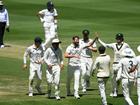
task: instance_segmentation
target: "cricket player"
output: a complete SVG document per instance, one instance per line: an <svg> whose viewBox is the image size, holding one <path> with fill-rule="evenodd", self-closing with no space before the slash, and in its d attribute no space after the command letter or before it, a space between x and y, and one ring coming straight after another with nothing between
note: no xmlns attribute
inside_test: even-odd
<svg viewBox="0 0 140 105"><path fill-rule="evenodd" d="M81 67L81 59L79 58L81 58L80 54L81 56L81 51L85 48L89 47L94 44L95 40L96 41L96 37L94 41L93 39L92 43L82 46L79 45L79 38L78 36L74 36L72 39L73 43L72 41L72 44L67 47L65 54L64 53L65 58L68 58L68 63L67 78L67 96L71 95L70 84L73 77L74 75L74 96L76 99L80 99L79 92L78 94L79 90L79 83L80 79Z"/></svg>
<svg viewBox="0 0 140 105"><path fill-rule="evenodd" d="M50 46L53 39L56 38L57 32L56 34L57 24L57 17L58 15L56 9L54 8L54 4L50 1L48 2L47 3L47 9L44 9L38 12L38 15L40 19L43 24L44 29L45 33L45 43L43 44L44 46L49 47Z"/></svg>
<svg viewBox="0 0 140 105"><path fill-rule="evenodd" d="M122 56L124 56L124 58L123 58L119 61L118 68L117 76L116 81L120 80L121 78L122 84L122 89L125 100L127 105L134 105L134 104L131 99L130 96L131 89L130 88L132 87L130 87L132 83L131 82L135 79L134 72L130 73L131 69L134 65L137 65L137 62L133 54L133 53L132 49L128 48L124 49L122 52Z"/></svg>
<svg viewBox="0 0 140 105"><path fill-rule="evenodd" d="M140 55L136 57L138 65L137 63L137 70L138 68L137 75L137 88L138 100L138 105L140 105ZM137 48L138 52L140 52L140 44Z"/></svg>
<svg viewBox="0 0 140 105"><path fill-rule="evenodd" d="M121 59L122 58L121 53L124 49L129 48L129 45L128 44L124 42L124 38L122 33L117 33L119 34L116 34L115 40L116 38L116 43L112 43L108 44L105 43L99 39L98 40L102 45L108 48L111 48L114 52L114 60L112 70L112 86L113 84L112 88L113 88L111 95L110 93L110 96L117 97L118 91L118 83L120 83L116 81L116 78L118 69L117 65L118 67L119 62Z"/></svg>
<svg viewBox="0 0 140 105"><path fill-rule="evenodd" d="M130 72L130 73L136 71L137 71L137 77L136 75L137 81L137 89L138 101L138 105L140 105L140 55L136 57L137 63L137 65L134 65ZM140 52L140 44L137 48L138 52Z"/></svg>
<svg viewBox="0 0 140 105"><path fill-rule="evenodd" d="M97 75L98 85L100 93L100 94L102 101L102 105L107 105L106 93L105 92L106 88L105 90L106 83L110 75L110 56L105 54L105 52L106 48L104 46L100 46L98 49L98 50L100 54L96 59L93 67L93 73L97 68Z"/></svg>
<svg viewBox="0 0 140 105"><path fill-rule="evenodd" d="M92 52L97 52L96 43L95 43L90 47L88 47L82 50L81 55L81 70L82 68L81 75L81 79L82 89L83 87L82 92L86 92L87 87L89 87L90 83L91 70L93 65L93 63L92 56L93 58ZM79 43L81 45L79 46L83 46L87 45L87 44L92 42L92 39L89 39L89 34L90 34L89 30L86 29L82 31L83 37L83 39L80 39Z"/></svg>
<svg viewBox="0 0 140 105"><path fill-rule="evenodd" d="M60 72L63 68L64 64L63 66L63 58L62 51L59 47L59 44L62 42L58 40L60 39L53 39L52 43L52 47L49 48L45 51L44 56L44 60L47 66L46 74L48 85L48 98L52 97L51 96L51 87L52 89L51 85L54 84L55 88L55 98L58 100L60 100L60 95L59 97L60 89L59 91L60 79Z"/></svg>
<svg viewBox="0 0 140 105"><path fill-rule="evenodd" d="M27 69L27 58L29 55L30 61L30 66L29 71L30 69L29 76L29 96L33 96L33 80L36 74L37 78L37 83L35 87L39 93L43 93L41 91L40 83L41 84L42 77L42 73L41 66L43 55L43 49L41 45L42 41L43 40L39 37L36 37L34 40L34 44L28 47L25 52L24 55L23 60L24 58L24 63L23 68L26 69Z"/></svg>
<svg viewBox="0 0 140 105"><path fill-rule="evenodd" d="M4 44L3 40L4 36L5 28L8 33L9 31L9 17L7 9L5 8L3 3L4 2L0 1L0 48L4 48L5 47Z"/></svg>

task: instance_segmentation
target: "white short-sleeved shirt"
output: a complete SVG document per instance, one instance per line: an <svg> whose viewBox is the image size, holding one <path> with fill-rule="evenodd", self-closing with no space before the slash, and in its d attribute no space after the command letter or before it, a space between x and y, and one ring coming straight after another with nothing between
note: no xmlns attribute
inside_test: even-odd
<svg viewBox="0 0 140 105"><path fill-rule="evenodd" d="M44 60L46 63L46 64L50 65L48 64L54 65L58 65L63 64L63 58L61 49L59 48L56 50L55 51L53 47L52 47L50 48L49 48L45 51L44 56Z"/></svg>
<svg viewBox="0 0 140 105"><path fill-rule="evenodd" d="M137 67L138 71L137 72L137 77L140 78L140 56L137 56L136 58L138 66Z"/></svg>
<svg viewBox="0 0 140 105"><path fill-rule="evenodd" d="M29 54L30 62L33 63L37 62L41 60L43 56L43 49L41 45L39 48L36 48L34 44L30 46L26 49L26 50L24 54L24 62L26 65L26 58Z"/></svg>
<svg viewBox="0 0 140 105"><path fill-rule="evenodd" d="M97 77L109 77L110 73L110 56L105 54L102 54L96 58L93 68L93 70L97 69Z"/></svg>
<svg viewBox="0 0 140 105"><path fill-rule="evenodd" d="M81 55L83 57L92 58L92 51L90 49L86 48L82 50ZM82 39L81 38L79 42L80 46L85 46L93 41L94 40L90 39L86 42ZM95 42L92 46L95 48L96 48L96 44Z"/></svg>
<svg viewBox="0 0 140 105"><path fill-rule="evenodd" d="M44 9L44 10L39 11L39 13L44 15L43 21L44 19L44 25L48 23L54 23L54 17L57 16L58 16L56 9L55 8L53 12L48 11L48 9Z"/></svg>
<svg viewBox="0 0 140 105"><path fill-rule="evenodd" d="M67 53L73 55L79 55L80 57L81 53L81 52L84 47L85 46L81 46L75 47L72 43L71 45L67 47L66 52ZM80 65L81 62L79 58L68 58L68 63L71 65L76 65L74 66L79 65Z"/></svg>
<svg viewBox="0 0 140 105"><path fill-rule="evenodd" d="M135 58L134 58L124 57L126 58L122 58L119 63L118 68L119 68L118 75L116 76L121 76L118 78L132 79L134 79L135 73L136 72L129 73L130 69L135 65L137 65L137 62Z"/></svg>

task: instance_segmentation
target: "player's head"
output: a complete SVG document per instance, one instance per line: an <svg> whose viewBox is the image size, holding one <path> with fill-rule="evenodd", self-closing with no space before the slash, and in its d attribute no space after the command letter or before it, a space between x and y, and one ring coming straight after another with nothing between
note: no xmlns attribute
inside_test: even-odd
<svg viewBox="0 0 140 105"><path fill-rule="evenodd" d="M0 10L2 10L4 5L2 1L0 1Z"/></svg>
<svg viewBox="0 0 140 105"><path fill-rule="evenodd" d="M121 55L125 57L134 57L135 55L132 49L130 48L125 48L122 52L122 54Z"/></svg>
<svg viewBox="0 0 140 105"><path fill-rule="evenodd" d="M76 46L79 46L79 36L75 36L71 39L73 40L73 44Z"/></svg>
<svg viewBox="0 0 140 105"><path fill-rule="evenodd" d="M89 34L90 34L89 30L86 29L82 31L83 37L84 41L85 40L89 39Z"/></svg>
<svg viewBox="0 0 140 105"><path fill-rule="evenodd" d="M140 44L137 48L138 52L140 52Z"/></svg>
<svg viewBox="0 0 140 105"><path fill-rule="evenodd" d="M104 46L99 46L98 50L100 54L104 54L106 49Z"/></svg>
<svg viewBox="0 0 140 105"><path fill-rule="evenodd" d="M124 41L124 38L122 33L118 33L117 35L116 33L116 38L115 38L117 42L118 43L122 43L120 42Z"/></svg>
<svg viewBox="0 0 140 105"><path fill-rule="evenodd" d="M52 41L52 45L54 49L55 49L59 48L59 44L62 42L58 39L53 39Z"/></svg>
<svg viewBox="0 0 140 105"><path fill-rule="evenodd" d="M41 45L42 41L42 39L41 38L37 36L36 38L35 36L34 42L36 47L39 47Z"/></svg>
<svg viewBox="0 0 140 105"><path fill-rule="evenodd" d="M50 2L47 2L47 7L48 11L53 12L54 10L54 3L53 5L52 1L48 1Z"/></svg>

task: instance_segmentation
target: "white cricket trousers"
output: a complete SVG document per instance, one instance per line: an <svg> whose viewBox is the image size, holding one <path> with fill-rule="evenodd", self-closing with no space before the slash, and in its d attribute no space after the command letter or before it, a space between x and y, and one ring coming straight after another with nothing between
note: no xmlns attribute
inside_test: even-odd
<svg viewBox="0 0 140 105"><path fill-rule="evenodd" d="M74 95L78 95L79 87L80 75L81 69L80 65L74 65L76 66L70 65L68 65L67 76L67 95L71 93L70 88L71 81L74 76Z"/></svg>
<svg viewBox="0 0 140 105"><path fill-rule="evenodd" d="M111 75L112 79L111 81L112 83L112 92L115 93L116 91L116 94L118 90L118 86L120 81L117 82L116 80L118 69L118 64L113 64L112 67L113 65L112 69L112 73L111 71L112 77Z"/></svg>
<svg viewBox="0 0 140 105"><path fill-rule="evenodd" d="M106 93L106 89L105 89L108 78L108 77L104 78L97 78L98 81L98 85L100 94L102 101L102 105L107 105Z"/></svg>
<svg viewBox="0 0 140 105"><path fill-rule="evenodd" d="M60 86L60 70L61 72L60 67L59 65L55 65L51 67L53 68L50 70L46 70L46 76L48 84L48 92L50 95L51 91L51 87L52 89L51 85L54 84L55 90L55 96L59 96L60 91L59 88L60 90L59 84Z"/></svg>
<svg viewBox="0 0 140 105"><path fill-rule="evenodd" d="M137 89L138 101L138 105L140 105L140 78L137 78Z"/></svg>
<svg viewBox="0 0 140 105"><path fill-rule="evenodd" d="M53 23L46 23L45 27L44 25L45 37L45 41L44 46L46 46L48 48L50 46L53 39L56 38L56 34L57 36L55 29L55 24Z"/></svg>
<svg viewBox="0 0 140 105"><path fill-rule="evenodd" d="M42 75L41 64L31 63L30 64L29 80L29 93L33 93L33 80L36 74L37 78L37 82L36 87L40 87L40 86L42 79Z"/></svg>
<svg viewBox="0 0 140 105"><path fill-rule="evenodd" d="M134 105L130 97L130 83L129 79L126 79L122 78L122 89L125 100L127 105Z"/></svg>
<svg viewBox="0 0 140 105"><path fill-rule="evenodd" d="M88 83L87 85L87 81L90 81L91 71L93 66L93 62L92 58L81 57L81 84L84 90L85 88L86 90Z"/></svg>

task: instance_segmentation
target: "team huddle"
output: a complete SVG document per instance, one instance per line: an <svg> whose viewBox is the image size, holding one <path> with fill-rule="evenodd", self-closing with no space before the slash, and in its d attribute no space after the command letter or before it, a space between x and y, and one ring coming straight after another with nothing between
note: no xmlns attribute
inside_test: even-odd
<svg viewBox="0 0 140 105"><path fill-rule="evenodd" d="M90 31L86 29L82 31L83 38L79 38L79 36L72 36L72 43L65 49L64 57L68 59L67 70L67 75L66 90L67 96L71 96L73 94L76 99L80 99L79 92L80 82L82 88L82 92L85 93L90 85L90 79L92 74L93 76L96 69L97 71L97 78L99 90L103 105L107 105L106 92L105 86L111 74L112 86L112 91L110 96L114 97L118 97L118 86L120 79L122 84L122 89L125 100L128 105L134 105L130 97L131 89L135 83L137 83L138 105L140 105L140 56L137 57L134 52L127 43L124 42L124 37L122 33L119 33L115 35L116 42L114 43L107 44L100 39L97 32L93 40L89 38ZM55 98L60 101L60 78L61 70L63 70L64 66L62 49L58 46L62 43L61 42L58 37L57 28L57 15L58 15L53 3L49 1L47 4L47 9L42 10L38 12L39 19L43 24L44 29L45 33L45 42L43 43L41 37L35 37L33 45L29 46L26 50L24 54L24 62L23 69L27 68L27 55L30 59L30 64L29 87L29 96L33 96L33 80L36 75L38 80L35 86L37 92L42 93L41 87L42 75L42 65L45 64L47 65L46 72L46 76L48 87L48 97L49 99L51 96L52 85L55 89ZM106 48L111 48L114 53L114 59L111 70L110 69L111 60L110 55L106 55ZM93 52L97 52L98 49L99 55L93 63ZM74 84L73 88L74 92L72 94L71 87L71 80L74 79ZM101 44L101 46L97 46L97 42ZM140 46L138 46L138 50L140 53Z"/></svg>

